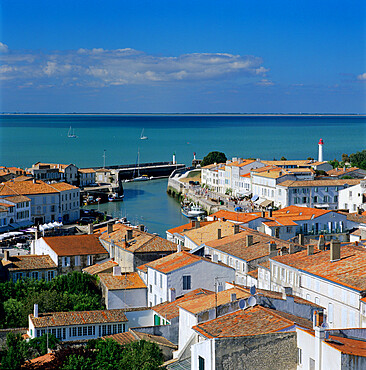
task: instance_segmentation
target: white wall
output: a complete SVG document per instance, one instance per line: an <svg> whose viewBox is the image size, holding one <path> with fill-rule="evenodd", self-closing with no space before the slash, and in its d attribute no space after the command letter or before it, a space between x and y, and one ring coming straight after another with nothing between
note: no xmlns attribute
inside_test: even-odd
<svg viewBox="0 0 366 370"><path fill-rule="evenodd" d="M182 350L185 345L190 338L195 332L191 329L192 327L198 324L198 321L195 315L181 308L179 308L179 331L178 348L178 352Z"/></svg>
<svg viewBox="0 0 366 370"><path fill-rule="evenodd" d="M107 309L135 308L140 307L147 307L147 288L143 289L136 289L114 290L108 290L106 296L105 300Z"/></svg>
<svg viewBox="0 0 366 370"><path fill-rule="evenodd" d="M205 361L205 370L215 370L215 339L210 339L206 340L199 335L199 342L191 346L191 369L199 369L199 365L198 356L202 357Z"/></svg>
<svg viewBox="0 0 366 370"><path fill-rule="evenodd" d="M154 315L153 317L154 312L151 310L134 310L130 311L126 310L125 314L128 320L127 328L139 327L148 326L153 326L154 324Z"/></svg>
<svg viewBox="0 0 366 370"><path fill-rule="evenodd" d="M54 263L58 266L58 257L57 255L44 240L43 238L31 242L35 245L34 246L31 251L32 254L43 255L50 255L50 256Z"/></svg>

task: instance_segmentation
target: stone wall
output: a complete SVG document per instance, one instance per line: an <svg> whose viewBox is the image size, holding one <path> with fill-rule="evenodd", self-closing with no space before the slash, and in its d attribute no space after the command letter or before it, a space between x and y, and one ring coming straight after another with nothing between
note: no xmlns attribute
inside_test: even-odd
<svg viewBox="0 0 366 370"><path fill-rule="evenodd" d="M15 334L20 334L22 335L27 333L28 328L11 328L9 329L0 329L0 351L3 350L6 344L6 337L9 332L11 332Z"/></svg>
<svg viewBox="0 0 366 370"><path fill-rule="evenodd" d="M296 332L290 332L288 333L277 333L254 336L226 338L220 338L215 341L215 352L216 370L225 369L235 369L250 370L254 369L269 370L297 369L297 353Z"/></svg>

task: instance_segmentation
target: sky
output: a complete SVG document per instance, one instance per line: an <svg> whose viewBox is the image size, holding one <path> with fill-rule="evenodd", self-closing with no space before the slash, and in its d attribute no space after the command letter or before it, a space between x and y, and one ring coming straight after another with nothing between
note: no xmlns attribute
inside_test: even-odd
<svg viewBox="0 0 366 370"><path fill-rule="evenodd" d="M366 113L366 61L365 2L354 0L296 0L284 1L246 0L194 1L132 0L72 0L2 0L0 4L1 17L0 42L0 112L85 113L360 113Z"/></svg>

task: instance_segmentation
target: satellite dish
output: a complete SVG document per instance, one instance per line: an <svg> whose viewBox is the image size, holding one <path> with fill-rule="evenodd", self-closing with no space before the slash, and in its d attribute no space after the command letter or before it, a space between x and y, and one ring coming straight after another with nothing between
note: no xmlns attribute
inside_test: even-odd
<svg viewBox="0 0 366 370"><path fill-rule="evenodd" d="M246 299L241 299L239 302L239 308L244 310L245 309L246 309L248 305L247 306L247 302Z"/></svg>
<svg viewBox="0 0 366 370"><path fill-rule="evenodd" d="M253 286L250 287L250 293L253 297L254 296L256 292L256 288L254 284Z"/></svg>
<svg viewBox="0 0 366 370"><path fill-rule="evenodd" d="M253 296L251 296L248 300L248 305L252 307L256 305L257 301L255 297Z"/></svg>

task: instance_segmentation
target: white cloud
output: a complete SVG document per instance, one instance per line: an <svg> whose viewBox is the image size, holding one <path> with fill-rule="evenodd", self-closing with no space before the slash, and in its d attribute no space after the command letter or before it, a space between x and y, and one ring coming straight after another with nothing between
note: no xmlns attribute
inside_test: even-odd
<svg viewBox="0 0 366 370"><path fill-rule="evenodd" d="M257 85L264 86L273 86L274 84L275 83L267 79L261 79L258 83L257 81Z"/></svg>
<svg viewBox="0 0 366 370"><path fill-rule="evenodd" d="M359 75L358 74L357 79L362 81L366 80L366 73L364 73Z"/></svg>
<svg viewBox="0 0 366 370"><path fill-rule="evenodd" d="M7 53L8 51L9 50L7 45L1 42L0 43L0 53Z"/></svg>
<svg viewBox="0 0 366 370"><path fill-rule="evenodd" d="M27 79L37 84L45 86L49 84L61 83L65 85L90 86L103 86L137 84L147 84L189 81L202 81L244 77L263 78L259 83L263 85L270 85L274 83L264 78L269 70L262 66L263 62L260 57L235 55L226 53L199 53L185 54L178 56L160 56L150 55L140 51L129 48L108 50L102 48L86 49L81 48L75 51L56 51L47 53L25 52L13 51L9 54L0 56L0 60L6 63L9 69L0 71L8 80L15 79L23 85Z"/></svg>

